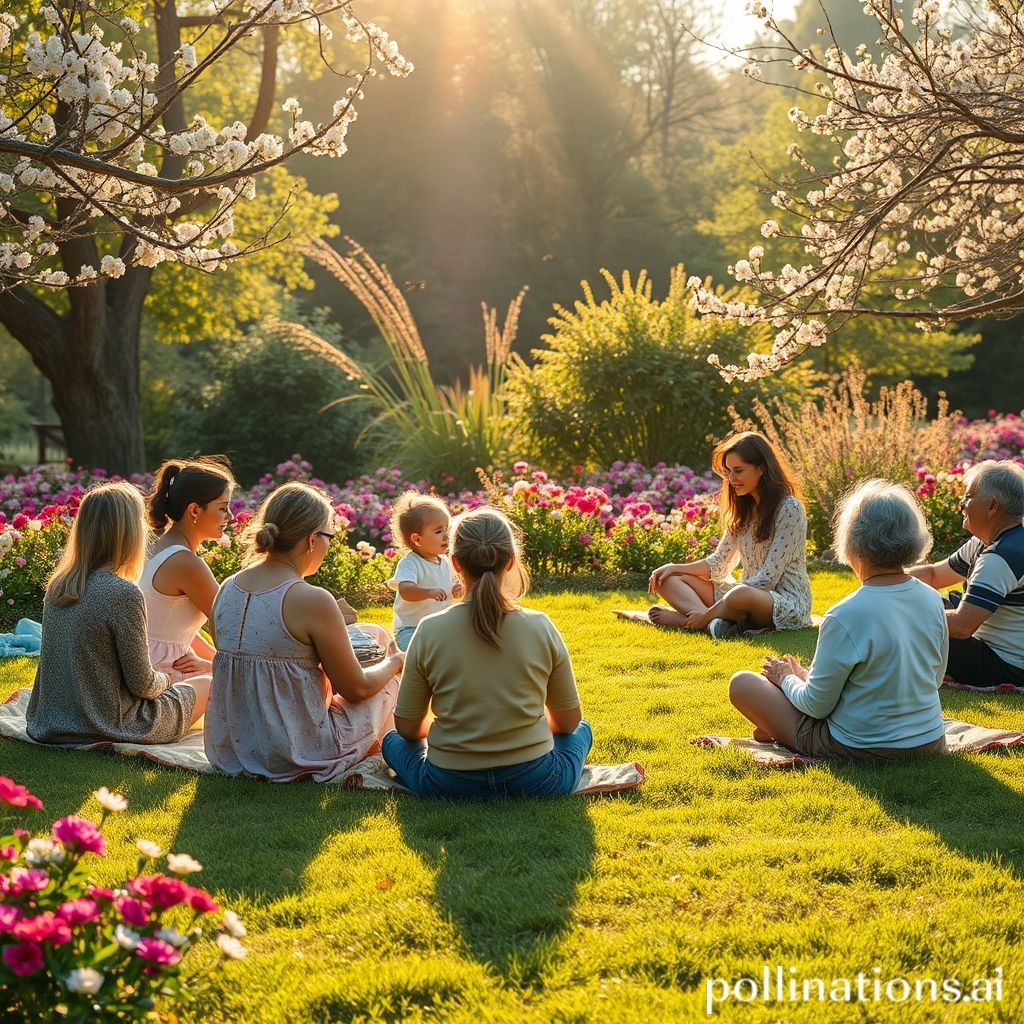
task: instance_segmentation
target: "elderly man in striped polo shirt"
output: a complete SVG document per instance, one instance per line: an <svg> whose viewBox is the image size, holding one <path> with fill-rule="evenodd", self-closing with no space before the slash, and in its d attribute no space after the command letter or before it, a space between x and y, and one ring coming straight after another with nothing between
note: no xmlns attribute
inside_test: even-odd
<svg viewBox="0 0 1024 1024"><path fill-rule="evenodd" d="M966 581L963 595L952 594L947 616L950 638L947 674L959 683L978 686L992 686L1004 683L1024 684L1024 469L1014 462L987 460L969 469L964 478L966 490L961 504L965 527L972 537L944 562L912 567L908 572L939 590Z"/></svg>

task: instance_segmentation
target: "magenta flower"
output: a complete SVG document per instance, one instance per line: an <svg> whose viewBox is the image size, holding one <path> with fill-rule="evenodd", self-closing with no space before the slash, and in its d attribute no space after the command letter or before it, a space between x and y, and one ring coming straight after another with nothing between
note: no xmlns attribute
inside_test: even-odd
<svg viewBox="0 0 1024 1024"><path fill-rule="evenodd" d="M16 859L18 855L17 848L12 845L7 845L0 848L0 861L12 861Z"/></svg>
<svg viewBox="0 0 1024 1024"><path fill-rule="evenodd" d="M218 905L209 894L203 890L196 887L191 887L187 899L189 906L198 913L214 913L219 909Z"/></svg>
<svg viewBox="0 0 1024 1024"><path fill-rule="evenodd" d="M95 900L100 900L110 902L114 900L114 892L108 888L97 886L91 886L88 891L89 896Z"/></svg>
<svg viewBox="0 0 1024 1024"><path fill-rule="evenodd" d="M152 908L149 903L129 897L120 897L115 900L115 904L123 919L129 924L139 927L149 924Z"/></svg>
<svg viewBox="0 0 1024 1024"><path fill-rule="evenodd" d="M4 964L17 976L22 977L33 974L42 969L44 962L42 949L37 945L26 941L4 948L2 956Z"/></svg>
<svg viewBox="0 0 1024 1024"><path fill-rule="evenodd" d="M18 513L12 520L11 525L13 529L21 531L26 527L29 521L29 516L24 513Z"/></svg>
<svg viewBox="0 0 1024 1024"><path fill-rule="evenodd" d="M169 943L160 939L150 938L143 938L139 943L135 950L136 955L150 963L165 966L172 966L181 960L182 954Z"/></svg>
<svg viewBox="0 0 1024 1024"><path fill-rule="evenodd" d="M79 898L64 903L56 911L57 915L67 922L69 926L75 927L96 922L100 917L100 909L94 900L86 898Z"/></svg>
<svg viewBox="0 0 1024 1024"><path fill-rule="evenodd" d="M69 850L80 852L90 852L104 857L106 851L104 838L95 824L87 819L74 816L70 816L53 823L53 835L58 840Z"/></svg>
<svg viewBox="0 0 1024 1024"><path fill-rule="evenodd" d="M45 890L49 884L50 880L48 873L42 868L30 868L14 867L9 876L9 887L11 894L39 891Z"/></svg>
<svg viewBox="0 0 1024 1024"><path fill-rule="evenodd" d="M191 887L180 879L159 875L141 876L129 882L128 887L134 894L148 900L162 910L167 909L185 902L190 895Z"/></svg>
<svg viewBox="0 0 1024 1024"><path fill-rule="evenodd" d="M59 946L71 941L71 930L67 922L62 918L51 912L46 912L31 918L24 918L14 925L13 934L18 938L26 941L38 943L48 943L54 946Z"/></svg>
<svg viewBox="0 0 1024 1024"><path fill-rule="evenodd" d="M0 801L4 802L11 806L18 807L32 807L40 810L43 806L41 801L29 792L27 788L16 783L8 777L0 776Z"/></svg>
<svg viewBox="0 0 1024 1024"><path fill-rule="evenodd" d="M586 547L592 544L594 539L592 535L588 533L582 533L579 537L579 542L582 546Z"/></svg>

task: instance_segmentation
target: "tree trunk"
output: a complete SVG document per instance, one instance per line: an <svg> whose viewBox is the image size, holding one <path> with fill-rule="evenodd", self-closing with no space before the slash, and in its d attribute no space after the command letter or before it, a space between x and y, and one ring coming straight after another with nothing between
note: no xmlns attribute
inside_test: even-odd
<svg viewBox="0 0 1024 1024"><path fill-rule="evenodd" d="M71 312L62 318L41 300L21 288L0 294L0 321L28 351L37 367L51 383L54 402L73 464L88 469L103 468L110 474L128 475L145 471L140 403L139 350L142 305L149 286L151 270L132 266L121 279L68 290Z"/></svg>
<svg viewBox="0 0 1024 1024"><path fill-rule="evenodd" d="M64 372L51 379L54 405L59 415L70 457L75 465L86 469L103 468L110 474L126 475L144 471L145 465L139 395L139 339L137 323L133 332L111 326L111 331L134 337L122 337L119 344L112 344L109 338L99 340L107 355L99 366L89 359L76 360L74 350Z"/></svg>

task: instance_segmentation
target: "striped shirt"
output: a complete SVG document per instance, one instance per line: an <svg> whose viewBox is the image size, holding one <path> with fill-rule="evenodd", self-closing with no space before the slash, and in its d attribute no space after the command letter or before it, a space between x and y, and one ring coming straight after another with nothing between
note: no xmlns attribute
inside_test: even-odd
<svg viewBox="0 0 1024 1024"><path fill-rule="evenodd" d="M970 539L948 559L949 568L966 579L964 601L991 613L988 619L980 625L974 635L989 646L1006 662L1024 669L1024 525L1015 525L1003 531L992 544L987 546L978 538Z"/></svg>

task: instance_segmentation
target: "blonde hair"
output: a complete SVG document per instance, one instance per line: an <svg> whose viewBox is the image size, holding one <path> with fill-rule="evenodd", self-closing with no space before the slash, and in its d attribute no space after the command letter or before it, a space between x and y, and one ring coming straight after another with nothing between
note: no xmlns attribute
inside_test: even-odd
<svg viewBox="0 0 1024 1024"><path fill-rule="evenodd" d="M443 501L432 495L424 495L414 491L406 491L393 503L390 520L390 529L393 541L407 550L412 550L411 536L421 532L428 521L435 515L443 516L446 520L450 518L449 509Z"/></svg>
<svg viewBox="0 0 1024 1024"><path fill-rule="evenodd" d="M126 482L113 482L99 485L88 490L82 499L62 555L47 584L46 599L57 606L67 606L75 603L82 597L89 574L103 567L108 567L116 574L126 580L138 583L145 564L148 532L145 508L141 494L134 486Z"/></svg>
<svg viewBox="0 0 1024 1024"><path fill-rule="evenodd" d="M326 494L309 485L296 482L289 482L275 489L262 503L243 534L247 563L254 561L258 555L290 551L305 538L318 531L333 518L334 510Z"/></svg>
<svg viewBox="0 0 1024 1024"><path fill-rule="evenodd" d="M460 572L472 582L467 598L471 611L471 619L474 630L481 639L500 650L499 635L504 616L517 608L516 602L529 589L529 575L521 560L519 545L513 526L504 514L494 508L480 507L456 517L452 540L452 554L459 564Z"/></svg>

